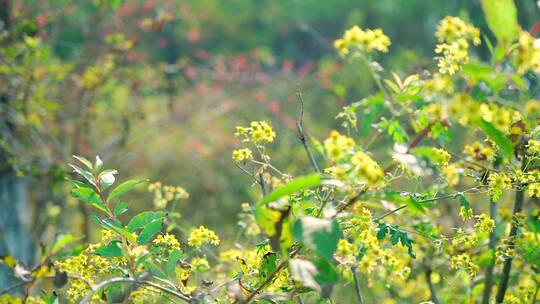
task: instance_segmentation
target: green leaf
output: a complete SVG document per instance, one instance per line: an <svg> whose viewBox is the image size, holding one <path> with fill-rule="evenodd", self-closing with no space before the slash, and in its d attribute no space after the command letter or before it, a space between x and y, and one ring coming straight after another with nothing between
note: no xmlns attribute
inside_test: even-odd
<svg viewBox="0 0 540 304"><path fill-rule="evenodd" d="M101 172L98 177L99 179L101 188L104 190L108 189L115 181L115 177L114 175L118 174L118 171L116 170L106 170L102 172Z"/></svg>
<svg viewBox="0 0 540 304"><path fill-rule="evenodd" d="M81 188L76 188L71 191L71 195L75 198L80 200L94 207L99 210L104 212L107 213L107 208L100 198L98 194L92 189L88 187L79 187Z"/></svg>
<svg viewBox="0 0 540 304"><path fill-rule="evenodd" d="M323 290L315 278L318 274L317 267L311 262L306 260L298 259L291 259L289 262L289 269L292 276L304 286L310 288L314 289L320 292Z"/></svg>
<svg viewBox="0 0 540 304"><path fill-rule="evenodd" d="M148 224L152 222L162 218L165 217L165 213L161 211L151 212L152 211L147 211L139 214L133 217L129 223L127 227L128 231L133 232L136 230L144 227Z"/></svg>
<svg viewBox="0 0 540 304"><path fill-rule="evenodd" d="M503 133L496 128L490 123L482 119L477 123L482 130L489 138L491 140L496 143L499 148L505 156L510 158L514 155L514 151L513 146L511 142L504 133Z"/></svg>
<svg viewBox="0 0 540 304"><path fill-rule="evenodd" d="M120 202L115 205L115 207L113 213L116 216L118 216L122 214L126 211L127 211L128 207L127 208L127 203L123 202Z"/></svg>
<svg viewBox="0 0 540 304"><path fill-rule="evenodd" d="M84 165L90 170L94 169L93 168L92 162L87 159L86 158L74 155L73 156L74 158Z"/></svg>
<svg viewBox="0 0 540 304"><path fill-rule="evenodd" d="M148 243L153 236L154 236L161 230L163 222L163 218L159 218L159 219L153 221L145 225L143 229L139 235L137 242L142 245L144 245Z"/></svg>
<svg viewBox="0 0 540 304"><path fill-rule="evenodd" d="M178 260L182 259L184 257L184 253L181 251L176 249L171 252L171 253L168 258L167 264L166 267L166 271L168 275L168 277L176 280L176 267Z"/></svg>
<svg viewBox="0 0 540 304"><path fill-rule="evenodd" d="M75 165L69 164L68 165L75 171L73 172L77 173L85 178L88 182L90 184L94 186L96 186L93 176L91 172L87 170L85 170Z"/></svg>
<svg viewBox="0 0 540 304"><path fill-rule="evenodd" d="M388 231L388 229L387 225L383 223L379 223L377 235L377 239L379 240L383 240L385 237Z"/></svg>
<svg viewBox="0 0 540 304"><path fill-rule="evenodd" d="M339 276L337 272L332 265L327 260L321 259L317 259L313 261L316 266L318 271L318 272L316 276L315 277L316 281L322 285L323 284L333 284L339 281Z"/></svg>
<svg viewBox="0 0 540 304"><path fill-rule="evenodd" d="M264 205L277 200L282 197L297 192L301 190L307 189L319 186L321 182L321 176L318 174L313 174L311 175L298 177L283 186L278 188L272 192L262 200L261 204Z"/></svg>
<svg viewBox="0 0 540 304"><path fill-rule="evenodd" d="M62 249L68 245L72 243L81 239L81 237L77 237L71 234L62 234L58 236L56 241L52 247L50 253L57 253Z"/></svg>
<svg viewBox="0 0 540 304"><path fill-rule="evenodd" d="M519 28L517 18L517 10L513 0L482 0L482 7L486 16L487 23L490 29L500 43L506 45L512 42L516 36Z"/></svg>
<svg viewBox="0 0 540 304"><path fill-rule="evenodd" d="M96 253L101 256L106 257L119 257L123 255L122 250L120 246L120 241L116 240L112 240L108 245L102 246L96 249Z"/></svg>
<svg viewBox="0 0 540 304"><path fill-rule="evenodd" d="M154 275L158 277L158 278L165 279L167 278L167 275L155 264L151 261L147 259L145 259L143 263L148 270Z"/></svg>
<svg viewBox="0 0 540 304"><path fill-rule="evenodd" d="M304 243L310 248L315 250L323 257L327 259L332 259L333 255L337 248L337 244L341 236L341 231L339 225L336 220L325 219L321 219L313 217L303 217L293 224L293 235L296 240Z"/></svg>
<svg viewBox="0 0 540 304"><path fill-rule="evenodd" d="M122 183L115 188L109 195L109 199L111 200L129 191L138 185L148 181L145 179L141 179L143 180L129 180Z"/></svg>
<svg viewBox="0 0 540 304"><path fill-rule="evenodd" d="M263 257L261 262L260 264L259 273L262 278L266 278L276 269L277 265L277 260L276 253L272 252L267 252Z"/></svg>
<svg viewBox="0 0 540 304"><path fill-rule="evenodd" d="M115 221L111 219L106 219L102 220L98 217L94 215L93 214L92 219L97 225L98 225L109 230L111 230L124 237L131 243L135 243L136 239L134 235L129 231L125 229L119 221Z"/></svg>

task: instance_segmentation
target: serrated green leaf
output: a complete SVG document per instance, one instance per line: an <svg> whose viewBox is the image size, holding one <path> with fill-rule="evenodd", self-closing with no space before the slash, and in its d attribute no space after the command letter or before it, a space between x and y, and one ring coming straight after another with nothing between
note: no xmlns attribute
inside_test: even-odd
<svg viewBox="0 0 540 304"><path fill-rule="evenodd" d="M486 16L486 20L489 27L496 37L499 42L506 45L512 42L516 36L519 28L517 20L517 10L513 0L482 0L482 7Z"/></svg>
<svg viewBox="0 0 540 304"><path fill-rule="evenodd" d="M496 128L490 123L482 119L477 123L482 130L489 138L491 140L496 144L506 157L510 158L514 155L514 151L513 146L511 142L506 135Z"/></svg>
<svg viewBox="0 0 540 304"><path fill-rule="evenodd" d="M319 186L321 182L321 176L318 174L313 174L311 175L298 177L283 186L278 188L272 192L262 200L261 204L265 205L271 202L275 201L284 196L292 194L299 191Z"/></svg>
<svg viewBox="0 0 540 304"><path fill-rule="evenodd" d="M71 195L75 198L80 200L94 207L99 210L108 213L107 208L100 198L98 194L92 189L88 187L83 187L79 188L76 188L71 191Z"/></svg>
<svg viewBox="0 0 540 304"><path fill-rule="evenodd" d="M109 200L111 200L129 191L138 185L148 181L145 179L141 180L129 180L124 182L119 185L113 190L111 192L109 195Z"/></svg>

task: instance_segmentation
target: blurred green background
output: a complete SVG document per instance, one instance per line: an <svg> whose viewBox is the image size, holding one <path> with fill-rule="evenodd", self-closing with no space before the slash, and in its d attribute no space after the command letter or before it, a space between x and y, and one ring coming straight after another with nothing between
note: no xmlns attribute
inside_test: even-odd
<svg viewBox="0 0 540 304"><path fill-rule="evenodd" d="M479 1L397 0L360 1L340 0L235 0L223 1L207 0L187 1L165 0L79 0L2 1L1 31L12 33L9 38L2 37L0 64L1 133L0 158L0 197L1 201L0 254L13 254L31 264L40 243L63 231L71 231L94 239L96 234L88 220L89 211L69 197L68 167L74 153L90 158L100 154L108 167L120 170L119 180L140 176L185 188L192 196L176 205L185 221L191 224L204 224L218 232L227 243L237 233L236 218L242 202L252 202L261 197L258 188L252 186L250 179L233 165L230 151L240 145L233 135L235 125L244 125L253 120L268 120L275 128L278 136L270 154L279 168L294 175L309 173L308 162L296 135L295 120L299 107L296 97L297 89L303 90L306 106L306 129L312 137L322 139L339 124L333 119L343 106L366 97L373 88L365 66L341 62L333 48L333 41L352 25L383 28L392 41L390 53L380 58L386 68L407 73L422 73L424 68L433 66L434 29L438 21L446 15L457 15L469 20L484 31L486 27ZM523 28L530 28L540 17L535 1L517 0ZM142 188L129 198L133 210L152 209L152 194ZM482 46L476 56L486 56Z"/></svg>

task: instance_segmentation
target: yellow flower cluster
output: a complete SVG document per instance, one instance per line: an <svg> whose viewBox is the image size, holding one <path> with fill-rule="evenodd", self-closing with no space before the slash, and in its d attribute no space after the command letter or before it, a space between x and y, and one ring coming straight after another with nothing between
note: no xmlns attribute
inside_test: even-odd
<svg viewBox="0 0 540 304"><path fill-rule="evenodd" d="M511 189L512 187L511 181L510 177L503 172L499 172L501 173L491 173L488 179L489 193L491 194L494 201L498 201L503 192L504 189Z"/></svg>
<svg viewBox="0 0 540 304"><path fill-rule="evenodd" d="M390 38L383 33L382 29L378 28L373 30L369 29L362 29L356 25L349 29L346 30L342 38L335 40L334 45L342 57L349 55L351 51L370 52L377 51L386 53L391 43Z"/></svg>
<svg viewBox="0 0 540 304"><path fill-rule="evenodd" d="M445 166L448 165L448 164L451 159L451 155L446 150L438 148L433 148L433 155L434 161L438 164L436 165L441 165Z"/></svg>
<svg viewBox="0 0 540 304"><path fill-rule="evenodd" d="M210 269L210 266L208 260L204 257L194 257L190 262L190 264L193 270L200 272L206 271Z"/></svg>
<svg viewBox="0 0 540 304"><path fill-rule="evenodd" d="M335 253L335 257L338 262L342 264L352 264L356 262L356 258L358 255L358 249L356 245L349 242L345 239L340 239L338 243L337 248Z"/></svg>
<svg viewBox="0 0 540 304"><path fill-rule="evenodd" d="M450 164L441 168L441 173L445 179L448 184L448 185L453 186L457 185L459 182L459 174L461 170L456 164Z"/></svg>
<svg viewBox="0 0 540 304"><path fill-rule="evenodd" d="M219 245L220 241L219 238L215 232L206 228L206 227L201 225L200 227L192 230L188 238L188 244L193 247L199 248L203 245L210 244L215 246Z"/></svg>
<svg viewBox="0 0 540 304"><path fill-rule="evenodd" d="M516 60L517 69L518 73L523 74L530 70L536 72L540 72L540 49L535 42L535 38L530 34L526 31L521 31L519 36Z"/></svg>
<svg viewBox="0 0 540 304"><path fill-rule="evenodd" d="M251 150L247 148L242 148L244 149L239 149L233 150L232 154L232 158L234 162L239 163L252 158L252 152Z"/></svg>
<svg viewBox="0 0 540 304"><path fill-rule="evenodd" d="M437 58L438 62L439 72L442 74L452 75L461 69L462 64L466 63L469 59L468 52L470 40L475 45L480 45L480 31L476 28L457 17L448 16L441 20L438 25L435 35L440 43L436 46L435 53L442 55Z"/></svg>
<svg viewBox="0 0 540 304"><path fill-rule="evenodd" d="M468 272L470 276L475 276L479 270L479 266L475 264L467 253L463 253L455 256L452 256L451 261L451 268L454 269L464 269Z"/></svg>
<svg viewBox="0 0 540 304"><path fill-rule="evenodd" d="M235 136L237 137L244 136L246 140L251 141L256 144L263 144L272 142L275 139L276 135L271 126L265 121L254 121L250 123L250 127L244 127L240 126L236 127L236 131Z"/></svg>
<svg viewBox="0 0 540 304"><path fill-rule="evenodd" d="M384 177L384 173L381 169L378 163L376 162L364 152L356 152L351 158L351 162L355 167L355 171L360 179L367 181L369 184L374 185L380 182Z"/></svg>
<svg viewBox="0 0 540 304"><path fill-rule="evenodd" d="M494 159L495 155L495 150L490 146L483 145L479 142L477 141L469 145L465 145L464 149L464 153L468 155L472 160L477 161L491 161Z"/></svg>
<svg viewBox="0 0 540 304"><path fill-rule="evenodd" d="M165 234L159 234L153 241L154 245L159 246L163 246L170 250L175 250L173 249L179 250L180 248L180 243L176 238L174 235L167 233Z"/></svg>
<svg viewBox="0 0 540 304"><path fill-rule="evenodd" d="M471 95L465 94L457 94L450 102L448 105L448 113L463 125L470 125L480 119L482 119L493 124L498 129L505 132L509 132L511 125L516 121L521 120L521 114L513 108L501 107L494 103L481 103L472 99Z"/></svg>
<svg viewBox="0 0 540 304"><path fill-rule="evenodd" d="M532 139L528 141L527 148L527 153L530 155L540 156L540 141L538 140L532 140Z"/></svg>
<svg viewBox="0 0 540 304"><path fill-rule="evenodd" d="M189 197L189 193L183 188L178 186L174 186L166 185L163 186L161 182L156 182L148 185L148 191L154 193L153 203L156 208L161 209L165 208L171 201L181 199L186 199Z"/></svg>
<svg viewBox="0 0 540 304"><path fill-rule="evenodd" d="M476 216L476 222L474 227L477 232L480 233L488 232L492 232L495 227L495 221L485 214L481 214Z"/></svg>
<svg viewBox="0 0 540 304"><path fill-rule="evenodd" d="M467 233L465 232L460 228L459 228L452 239L452 243L451 241L452 246L461 248L462 249L467 249L471 248L476 245L478 241L478 237L474 234Z"/></svg>
<svg viewBox="0 0 540 304"><path fill-rule="evenodd" d="M353 149L355 145L355 141L352 138L342 135L337 131L333 130L330 135L330 137L324 140L324 147L328 156L330 160L334 161L338 161L345 155Z"/></svg>
<svg viewBox="0 0 540 304"><path fill-rule="evenodd" d="M540 170L533 170L524 178L523 179L519 181L526 184L527 184L527 195L540 198Z"/></svg>

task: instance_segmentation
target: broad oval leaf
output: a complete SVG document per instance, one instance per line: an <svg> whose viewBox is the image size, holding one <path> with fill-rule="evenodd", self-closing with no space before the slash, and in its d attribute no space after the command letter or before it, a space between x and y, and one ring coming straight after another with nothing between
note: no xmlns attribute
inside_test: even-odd
<svg viewBox="0 0 540 304"><path fill-rule="evenodd" d="M303 176L299 177L292 180L288 183L283 186L276 189L263 199L261 203L264 205L277 200L282 197L302 190L311 188L319 186L321 183L321 176L318 174L311 174L313 175Z"/></svg>
<svg viewBox="0 0 540 304"><path fill-rule="evenodd" d="M139 244L144 245L148 243L152 237L153 237L161 230L163 222L163 217L162 217L151 222L144 226L144 227L140 233L138 238L137 241Z"/></svg>
<svg viewBox="0 0 540 304"><path fill-rule="evenodd" d="M114 189L113 189L109 195L109 200L111 200L129 191L138 185L148 181L145 179L141 179L143 180L129 180L124 182L119 185Z"/></svg>
<svg viewBox="0 0 540 304"><path fill-rule="evenodd" d="M328 219L321 219L313 217L303 217L293 224L293 235L296 240L302 242L312 249L318 252L322 257L331 260L337 248L337 244L341 236L341 230L337 221Z"/></svg>
<svg viewBox="0 0 540 304"><path fill-rule="evenodd" d="M514 0L482 0L482 7L486 16L486 20L489 27L499 42L505 45L511 43L518 31L517 12Z"/></svg>
<svg viewBox="0 0 540 304"><path fill-rule="evenodd" d="M88 204L89 204L99 210L105 212L107 212L107 208L100 198L98 194L92 189L88 187L79 187L81 188L76 188L71 191L71 195L75 198L76 198Z"/></svg>
<svg viewBox="0 0 540 304"><path fill-rule="evenodd" d="M511 142L506 135L496 128L490 123L482 119L477 123L482 130L489 138L491 140L498 146L501 151L505 156L510 158L514 155L514 151L513 146Z"/></svg>
<svg viewBox="0 0 540 304"><path fill-rule="evenodd" d="M122 250L120 246L120 241L116 240L113 240L108 244L100 247L96 249L96 253L101 256L106 257L119 257L123 255Z"/></svg>
<svg viewBox="0 0 540 304"><path fill-rule="evenodd" d="M165 212L159 211L155 212L147 211L148 212L143 212L139 214L132 218L127 227L127 231L133 232L136 230L144 227L150 223L157 220L162 219L165 217Z"/></svg>

